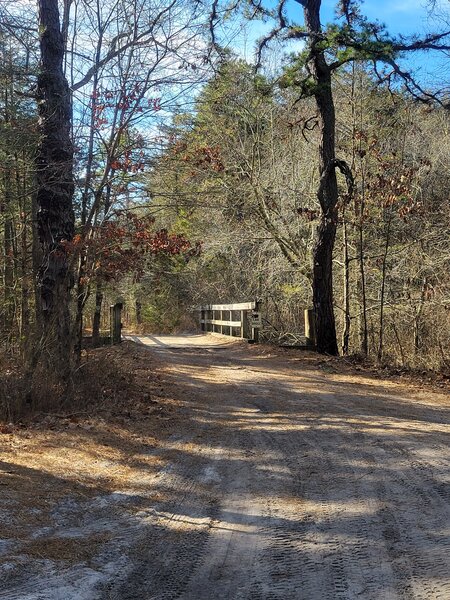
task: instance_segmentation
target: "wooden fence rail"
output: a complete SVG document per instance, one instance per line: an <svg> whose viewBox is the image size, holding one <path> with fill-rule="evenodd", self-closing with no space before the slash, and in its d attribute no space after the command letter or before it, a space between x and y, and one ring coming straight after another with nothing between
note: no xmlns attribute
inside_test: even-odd
<svg viewBox="0 0 450 600"><path fill-rule="evenodd" d="M210 304L199 307L201 331L218 333L244 339L248 339L252 341L257 341L258 337L258 327L255 327L254 316L258 314L259 306L258 301L248 302L228 304Z"/></svg>

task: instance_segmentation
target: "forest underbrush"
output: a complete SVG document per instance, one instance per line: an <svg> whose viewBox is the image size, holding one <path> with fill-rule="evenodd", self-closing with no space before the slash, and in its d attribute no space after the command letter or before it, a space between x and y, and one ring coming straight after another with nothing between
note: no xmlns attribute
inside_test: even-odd
<svg viewBox="0 0 450 600"><path fill-rule="evenodd" d="M441 370L437 370L433 368L401 366L394 361L386 357L381 363L372 358L364 356L360 354L354 354L347 356L333 357L328 359L318 360L319 368L321 365L332 364L340 371L362 373L385 379L391 379L403 383L409 383L415 386L420 387L424 386L434 388L438 391L447 388L450 382L450 368L445 367Z"/></svg>
<svg viewBox="0 0 450 600"><path fill-rule="evenodd" d="M88 348L83 350L81 363L74 371L71 381L65 389L58 380L52 378L52 374L42 368L38 368L32 377L31 384L25 381L26 375L22 362L18 358L0 354L0 420L6 428L14 423L24 427L56 415L62 420L69 419L74 415L91 415L122 411L130 403L138 406L142 395L144 399L148 397L148 393L142 391L142 386L129 368L130 357L128 343L118 346L105 346L97 348Z"/></svg>

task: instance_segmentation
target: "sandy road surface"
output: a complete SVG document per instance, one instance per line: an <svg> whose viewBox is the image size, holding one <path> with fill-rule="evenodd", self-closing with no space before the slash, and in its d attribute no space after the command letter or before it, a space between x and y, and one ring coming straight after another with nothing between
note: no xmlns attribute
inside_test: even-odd
<svg viewBox="0 0 450 600"><path fill-rule="evenodd" d="M50 534L71 542L75 548L86 548L95 538L98 547L87 560L62 568L56 560L48 561L42 548L34 567L25 555L0 585L0 598L11 600L314 600L359 599L369 600L450 599L449 476L449 400L441 394L410 392L406 387L365 377L338 373L300 355L268 353L220 337L133 337L141 371L148 357L162 366L165 384L180 400L181 419L167 420L168 437L153 447L142 447L136 441L131 464L137 476L112 493L69 497L52 508L54 524Z"/></svg>
<svg viewBox="0 0 450 600"><path fill-rule="evenodd" d="M103 587L101 599L267 600L272 599L450 599L450 562L448 464L448 405L434 397L411 399L371 381L337 381L320 372L302 369L301 363L251 354L243 345L182 348L184 340L140 339L167 360L171 381L186 389L185 426L163 450L171 457L155 485L167 498L142 517L146 527L134 544L134 567L112 585Z"/></svg>

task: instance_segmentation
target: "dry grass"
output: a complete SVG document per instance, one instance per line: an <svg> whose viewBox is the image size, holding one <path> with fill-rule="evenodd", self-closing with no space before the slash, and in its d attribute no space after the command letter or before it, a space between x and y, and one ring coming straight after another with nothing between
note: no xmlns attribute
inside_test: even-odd
<svg viewBox="0 0 450 600"><path fill-rule="evenodd" d="M56 561L83 562L89 564L90 560L95 557L100 548L113 536L107 533L84 536L82 539L76 538L54 537L43 537L36 540L31 540L24 543L21 549L23 553L31 557Z"/></svg>
<svg viewBox="0 0 450 600"><path fill-rule="evenodd" d="M85 358L84 378L78 390L79 398L75 407L60 407L57 412L45 413L30 412L27 418L13 425L4 422L0 427L0 492L2 497L0 527L0 539L16 540L22 554L55 560L86 561L96 553L96 548L106 541L101 535L80 539L45 534L46 529L55 527L54 511L67 501L82 504L123 489L148 489L148 482L161 467L161 459L151 451L162 444L178 421L178 402L165 391L162 370L156 359L143 349L130 343L118 347L92 350ZM35 537L35 532L44 532Z"/></svg>
<svg viewBox="0 0 450 600"><path fill-rule="evenodd" d="M51 415L59 413L65 416L74 413L80 414L84 411L100 410L112 405L123 405L122 398L127 398L139 382L135 381L126 362L130 360L125 343L124 347L107 347L83 351L81 364L76 370L68 387L63 387L59 381L41 367L37 368L33 375L31 386L25 383L24 366L18 361L0 354L0 423L28 423L33 420L41 420L44 413Z"/></svg>
<svg viewBox="0 0 450 600"><path fill-rule="evenodd" d="M361 381L362 377L368 380L373 380L377 382L381 380L386 384L400 385L413 388L434 391L438 393L450 393L450 371L446 370L439 372L428 369L414 369L392 365L388 363L379 364L375 361L369 358L356 355L334 357L321 355L314 352L287 348L282 348L269 344L259 344L252 347L252 352L260 355L271 356L282 356L289 360L298 361L306 369L317 369L328 373L331 377L336 376L354 377Z"/></svg>
<svg viewBox="0 0 450 600"><path fill-rule="evenodd" d="M24 387L24 383L20 363L16 360L0 352L0 421L11 422L17 419L23 412L23 401L25 392Z"/></svg>

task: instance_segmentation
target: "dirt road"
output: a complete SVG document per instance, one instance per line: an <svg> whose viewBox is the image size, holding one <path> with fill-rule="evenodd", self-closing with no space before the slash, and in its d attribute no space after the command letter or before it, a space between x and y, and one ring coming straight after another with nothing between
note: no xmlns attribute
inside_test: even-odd
<svg viewBox="0 0 450 600"><path fill-rule="evenodd" d="M67 578L61 582L65 595L40 594L36 588L18 588L1 598L36 600L43 598L82 598L105 600L312 600L365 599L369 600L450 599L450 561L448 464L449 404L442 395L423 393L411 396L406 388L368 378L337 373L325 362L319 369L300 356L265 354L241 344L220 343L220 338L209 338L209 344L186 347L186 340L139 338L142 353L156 353L164 366L166 382L182 399L182 419L163 446L151 450L163 467L137 489L117 490L115 502L91 508L96 519L109 518L120 540L104 546L93 568L100 576L85 575L83 592L75 593L76 585ZM152 502L144 501L151 491Z"/></svg>
<svg viewBox="0 0 450 600"><path fill-rule="evenodd" d="M141 518L146 525L136 546L134 569L120 581L104 589L102 599L255 599L419 599L450 598L449 498L445 483L448 454L447 406L397 396L373 382L335 382L324 374L302 370L301 362L283 364L283 359L251 355L244 346L181 349L178 340L163 341L155 346L167 361L173 385L186 387L186 426L164 449L171 458L155 484L166 499Z"/></svg>

